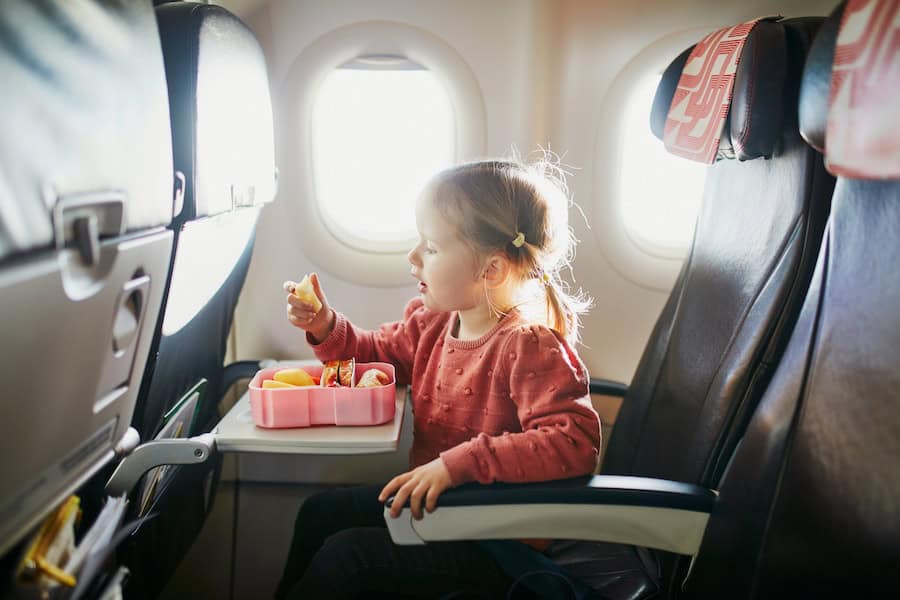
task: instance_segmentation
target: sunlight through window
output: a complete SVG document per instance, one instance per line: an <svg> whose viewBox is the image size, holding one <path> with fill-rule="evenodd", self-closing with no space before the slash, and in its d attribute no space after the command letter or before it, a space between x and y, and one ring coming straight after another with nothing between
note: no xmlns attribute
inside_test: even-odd
<svg viewBox="0 0 900 600"><path fill-rule="evenodd" d="M399 57L365 57L348 62L328 75L318 92L313 109L313 156L316 198L326 224L340 240L365 250L388 251L406 249L416 237L414 206L416 196L431 175L453 163L455 156L455 119L447 92L433 74L419 65Z"/></svg>
<svg viewBox="0 0 900 600"><path fill-rule="evenodd" d="M627 103L623 133L623 154L621 158L620 189L620 204L625 226L631 237L651 250L670 252L685 248L690 244L701 199L706 172L706 165L677 157L668 153L660 140L652 134L649 125L652 101L660 78L659 74L646 77L636 85Z"/></svg>
<svg viewBox="0 0 900 600"><path fill-rule="evenodd" d="M197 316L224 284L241 258L254 232L256 221L241 211L236 211L208 219L197 219L186 223L179 238L162 331L165 337L176 333Z"/></svg>

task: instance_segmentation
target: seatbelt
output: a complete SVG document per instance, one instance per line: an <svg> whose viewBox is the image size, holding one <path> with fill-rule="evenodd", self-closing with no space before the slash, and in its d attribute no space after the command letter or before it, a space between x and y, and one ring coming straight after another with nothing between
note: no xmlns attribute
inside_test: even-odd
<svg viewBox="0 0 900 600"><path fill-rule="evenodd" d="M504 572L514 580L506 598L512 598L516 588L521 585L541 598L572 598L576 600L589 600L592 596L592 590L583 582L569 575L558 565L543 554L520 542L511 540L479 540L478 543L489 552Z"/></svg>

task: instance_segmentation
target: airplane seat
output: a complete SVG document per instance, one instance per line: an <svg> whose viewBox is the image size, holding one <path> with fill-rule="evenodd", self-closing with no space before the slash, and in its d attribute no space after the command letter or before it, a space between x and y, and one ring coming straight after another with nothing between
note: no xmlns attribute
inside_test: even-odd
<svg viewBox="0 0 900 600"><path fill-rule="evenodd" d="M149 362L133 424L145 442L159 436L185 437L209 432L219 419L218 404L233 375L226 376L226 351L235 309L249 266L255 235L255 228L262 205L273 200L276 190L272 110L265 58L256 37L244 23L220 6L188 2L167 2L155 6L169 92L174 162L185 178L183 206L173 222L175 245L170 280L155 338L156 349ZM135 493L135 514L154 514L124 545L124 561L133 571L128 584L129 598L155 597L162 589L199 532L213 500L222 458L217 453L201 464L172 466L154 490L150 472Z"/></svg>
<svg viewBox="0 0 900 600"><path fill-rule="evenodd" d="M829 211L834 180L824 169L821 155L803 142L798 130L797 101L802 65L822 18L797 18L780 21L759 21L747 38L735 76L731 104L713 164L709 167L692 246L681 273L658 320L626 394L603 461L601 474L655 477L715 488L769 381L795 323L810 280ZM679 99L690 102L678 88L691 50L687 50L670 64L660 81L651 114L651 129L673 154L696 160L696 150L672 121L680 119L682 128L696 124L702 115L676 106ZM674 556L654 552L656 560L649 560L642 548L640 566L658 563L660 584L668 588L685 568Z"/></svg>
<svg viewBox="0 0 900 600"><path fill-rule="evenodd" d="M830 219L813 282L788 349L719 490L719 498L686 590L690 596L742 598L853 597L900 597L900 582L892 568L900 562L900 360L900 286L895 272L900 245L900 108L894 95L900 84L900 47L896 45L900 7L896 1L851 1L837 7L817 36L804 72L800 104L800 126L807 142L824 151L827 167L837 178Z"/></svg>
<svg viewBox="0 0 900 600"><path fill-rule="evenodd" d="M834 179L824 170L821 155L804 143L797 129L797 96L805 57L822 18L764 19L753 25L722 29L680 55L664 72L654 101L650 127L674 154L711 163L692 245L676 284L655 326L617 418L600 477L520 486L466 486L445 492L437 506L453 506L453 511L428 513L421 522L389 522L396 543L493 537L570 539L554 543L545 554L602 597L641 598L676 588L688 565L680 556L695 554L696 546L664 543L644 517L637 522L638 535L625 534L623 519L599 513L590 498L604 496L600 504L612 502L605 486L635 486L624 510L647 499L665 508L675 488L689 491L700 506L710 501L709 488L715 488L783 352L811 278L829 208ZM734 78L733 96L718 127L708 117L720 113L703 99L721 88L720 58L730 58L735 37L747 35ZM505 502L509 529L497 523L496 504ZM553 504L552 497L561 503L546 513L528 504ZM647 482L666 480L661 490L646 489ZM711 123L700 137L696 132L707 119ZM511 570L532 568L519 562ZM587 501L580 510L572 506Z"/></svg>
<svg viewBox="0 0 900 600"><path fill-rule="evenodd" d="M4 91L0 96L0 290L0 337L2 341L0 423L0 555L12 556L36 525L115 457L138 443L129 428L162 299L171 256L174 179L164 67L151 3L98 3L85 0L46 0L42 2L0 2L0 76ZM86 510L82 523L91 522Z"/></svg>

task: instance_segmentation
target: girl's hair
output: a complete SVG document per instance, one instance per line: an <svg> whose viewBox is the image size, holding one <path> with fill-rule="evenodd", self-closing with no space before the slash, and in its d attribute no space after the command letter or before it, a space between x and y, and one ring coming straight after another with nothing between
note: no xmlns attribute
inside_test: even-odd
<svg viewBox="0 0 900 600"><path fill-rule="evenodd" d="M590 307L591 301L582 291L572 292L559 275L563 267L569 267L577 241L568 224L568 210L571 204L565 180L565 172L555 155L545 151L537 161L527 163L517 158L479 161L453 167L437 174L429 186L436 205L448 219L457 224L461 238L468 243L480 257L495 251L503 251L511 262L518 287L516 301L528 318L544 323L574 344L579 340L580 316ZM534 310L535 301L543 307ZM505 311L491 305L496 312Z"/></svg>

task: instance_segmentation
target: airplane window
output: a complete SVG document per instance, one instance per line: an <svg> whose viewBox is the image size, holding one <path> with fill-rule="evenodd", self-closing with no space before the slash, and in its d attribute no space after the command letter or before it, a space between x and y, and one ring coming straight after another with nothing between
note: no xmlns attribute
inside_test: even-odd
<svg viewBox="0 0 900 600"><path fill-rule="evenodd" d="M702 195L707 165L682 159L668 153L661 142L652 134L648 123L653 97L661 76L654 74L641 79L634 88L628 101L623 128L623 142L621 162L619 203L626 230L631 238L643 249L653 254L669 255L682 250L690 244Z"/></svg>
<svg viewBox="0 0 900 600"><path fill-rule="evenodd" d="M313 168L317 203L326 225L338 239L361 250L398 251L407 249L416 237L413 206L418 192L430 176L453 163L456 153L456 126L453 108L447 92L431 71L403 57L389 56L367 56L349 61L333 71L325 78L314 101L312 118Z"/></svg>

